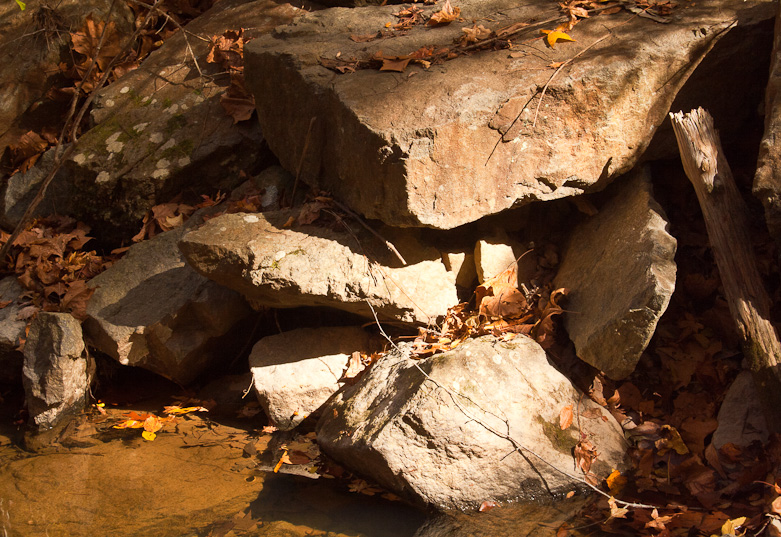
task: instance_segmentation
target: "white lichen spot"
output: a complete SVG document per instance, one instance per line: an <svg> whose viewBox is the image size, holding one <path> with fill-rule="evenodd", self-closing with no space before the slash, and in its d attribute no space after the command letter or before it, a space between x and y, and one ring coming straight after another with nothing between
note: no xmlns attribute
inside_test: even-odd
<svg viewBox="0 0 781 537"><path fill-rule="evenodd" d="M254 215L245 215L243 219L245 222L250 223L255 223L259 221L258 217Z"/></svg>
<svg viewBox="0 0 781 537"><path fill-rule="evenodd" d="M220 232L224 232L227 231L227 228L223 226L223 227L220 228Z"/></svg>
<svg viewBox="0 0 781 537"><path fill-rule="evenodd" d="M278 251L274 256L274 260L276 261L280 261L282 259L287 255L285 251Z"/></svg>
<svg viewBox="0 0 781 537"><path fill-rule="evenodd" d="M176 143L175 139L171 138L166 142L166 143L161 146L160 146L159 150L164 151L173 147L177 144Z"/></svg>
<svg viewBox="0 0 781 537"><path fill-rule="evenodd" d="M461 388L460 383L458 380L454 380L452 384L452 387L454 391L459 392Z"/></svg>
<svg viewBox="0 0 781 537"><path fill-rule="evenodd" d="M166 111L172 114L176 114L177 113L179 109L179 105L175 103L174 103L166 109Z"/></svg>
<svg viewBox="0 0 781 537"><path fill-rule="evenodd" d="M203 96L199 95L195 98L195 103L200 103L204 101L205 100Z"/></svg>
<svg viewBox="0 0 781 537"><path fill-rule="evenodd" d="M156 132L151 134L149 138L150 142L157 144L159 144L163 139L163 134L159 132Z"/></svg>
<svg viewBox="0 0 781 537"><path fill-rule="evenodd" d="M122 134L121 130L113 134L106 139L106 148L110 153L114 153L122 151L124 143L117 140Z"/></svg>
<svg viewBox="0 0 781 537"><path fill-rule="evenodd" d="M184 111L188 109L188 108L187 104L184 104L184 103L180 105L181 110Z"/></svg>
<svg viewBox="0 0 781 537"><path fill-rule="evenodd" d="M96 183L103 184L109 182L111 178L110 173L106 171L102 171L97 175L96 179Z"/></svg>
<svg viewBox="0 0 781 537"><path fill-rule="evenodd" d="M82 153L79 153L73 157L73 161L77 164L81 165L82 164L87 160L86 156Z"/></svg>
<svg viewBox="0 0 781 537"><path fill-rule="evenodd" d="M120 89L120 93L123 94L124 94L128 93L130 89L129 86L124 86L124 87Z"/></svg>
<svg viewBox="0 0 781 537"><path fill-rule="evenodd" d="M496 354L492 357L492 361L496 364L498 365L502 363L502 357L500 354Z"/></svg>
<svg viewBox="0 0 781 537"><path fill-rule="evenodd" d="M110 108L114 106L115 104L114 100L110 99L106 99L106 100L104 103L104 105L108 108Z"/></svg>
<svg viewBox="0 0 781 537"><path fill-rule="evenodd" d="M159 74L162 76L166 74L166 70L164 69L162 69Z"/></svg>
<svg viewBox="0 0 781 537"><path fill-rule="evenodd" d="M156 169L152 174L152 177L156 179L164 178L168 176L170 174L170 170L166 168Z"/></svg>
<svg viewBox="0 0 781 537"><path fill-rule="evenodd" d="M466 356L468 357L472 355L472 351L468 350L465 353Z"/></svg>
<svg viewBox="0 0 781 537"><path fill-rule="evenodd" d="M145 123L140 123L134 126L133 129L136 133L140 133L144 131L145 129L149 124L149 122L143 122Z"/></svg>
<svg viewBox="0 0 781 537"><path fill-rule="evenodd" d="M190 162L191 162L189 157L181 157L177 162L178 166L181 167L187 166Z"/></svg>
<svg viewBox="0 0 781 537"><path fill-rule="evenodd" d="M168 160L164 158L159 160L156 164L156 167L159 171L159 169L168 168L170 165L170 161L168 161Z"/></svg>

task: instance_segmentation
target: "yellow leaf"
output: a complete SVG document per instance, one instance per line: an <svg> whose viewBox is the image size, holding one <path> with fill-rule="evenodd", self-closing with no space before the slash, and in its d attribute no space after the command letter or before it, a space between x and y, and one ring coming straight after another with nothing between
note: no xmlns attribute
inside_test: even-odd
<svg viewBox="0 0 781 537"><path fill-rule="evenodd" d="M144 431L142 432L142 436L145 440L149 441L153 441L156 437L156 433L148 431Z"/></svg>
<svg viewBox="0 0 781 537"><path fill-rule="evenodd" d="M557 41L576 41L563 31L557 29L552 31L550 30L541 30L541 34L542 33L547 35L546 39L549 45L553 48Z"/></svg>
<svg viewBox="0 0 781 537"><path fill-rule="evenodd" d="M728 520L724 523L721 529L722 536L736 535L736 529L744 524L746 520L746 517L739 517L739 518Z"/></svg>
<svg viewBox="0 0 781 537"><path fill-rule="evenodd" d="M614 469L611 473L606 479L606 482L611 492L619 493L624 486L626 485L627 481L626 477L622 476L620 472Z"/></svg>
<svg viewBox="0 0 781 537"><path fill-rule="evenodd" d="M292 464L288 456L288 450L284 450L282 457L280 459L275 466L273 470L274 473L278 473L279 470L283 464Z"/></svg>
<svg viewBox="0 0 781 537"><path fill-rule="evenodd" d="M199 411L206 412L209 410L201 406L182 407L175 405L173 406L168 406L164 407L164 412L168 414L173 414L178 415Z"/></svg>

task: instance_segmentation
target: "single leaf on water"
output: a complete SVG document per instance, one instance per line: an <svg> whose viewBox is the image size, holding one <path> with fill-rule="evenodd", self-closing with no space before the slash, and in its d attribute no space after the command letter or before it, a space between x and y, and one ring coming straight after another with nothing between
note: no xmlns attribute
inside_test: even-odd
<svg viewBox="0 0 781 537"><path fill-rule="evenodd" d="M156 437L156 435L154 432L146 431L146 430L142 432L142 436L145 440L149 441L153 441Z"/></svg>

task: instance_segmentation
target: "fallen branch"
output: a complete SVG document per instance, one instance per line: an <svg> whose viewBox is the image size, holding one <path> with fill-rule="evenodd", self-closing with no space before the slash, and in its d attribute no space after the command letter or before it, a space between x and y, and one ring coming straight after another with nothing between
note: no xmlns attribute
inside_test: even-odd
<svg viewBox="0 0 781 537"><path fill-rule="evenodd" d="M743 343L743 351L749 362L769 430L781 434L781 343L770 319L770 301L764 286L751 245L746 206L735 184L729 165L724 156L719 137L709 113L701 108L685 113L670 114L684 169L697 194L729 307Z"/></svg>

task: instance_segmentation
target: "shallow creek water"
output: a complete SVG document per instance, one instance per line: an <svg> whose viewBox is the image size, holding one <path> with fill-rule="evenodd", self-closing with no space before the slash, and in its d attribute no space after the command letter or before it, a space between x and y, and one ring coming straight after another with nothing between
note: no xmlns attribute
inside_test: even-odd
<svg viewBox="0 0 781 537"><path fill-rule="evenodd" d="M583 501L576 499L550 506L505 507L471 515L437 515L422 512L403 503L349 491L346 480L304 477L309 473L302 467L284 465L278 474L267 464L279 455L273 453L274 435L264 435L244 422L221 421L195 414L184 415L160 431L153 442L143 440L139 429L111 429L129 409L112 409L104 416L84 417L74 423L62 442L34 453L23 450L16 443L18 433L4 425L0 433L0 537L148 536L153 537L262 536L399 537L556 535L556 529L575 512Z"/></svg>

